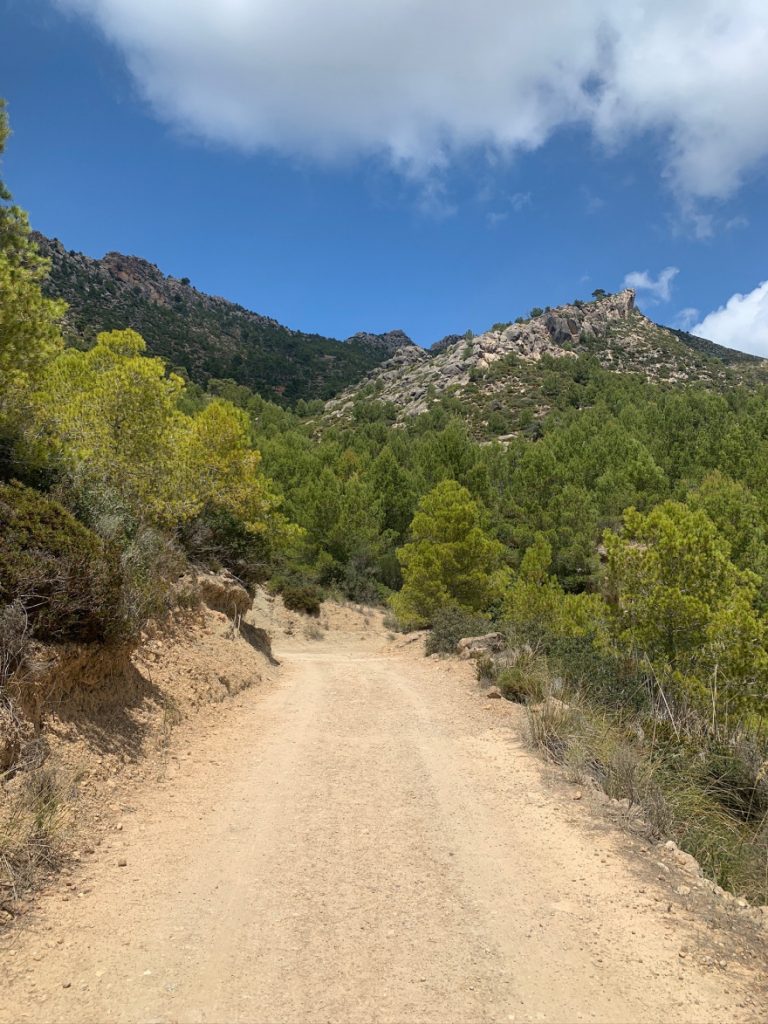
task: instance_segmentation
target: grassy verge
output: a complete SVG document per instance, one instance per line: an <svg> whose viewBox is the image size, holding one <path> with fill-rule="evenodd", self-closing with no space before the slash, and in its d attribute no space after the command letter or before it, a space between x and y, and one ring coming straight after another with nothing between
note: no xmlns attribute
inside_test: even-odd
<svg viewBox="0 0 768 1024"><path fill-rule="evenodd" d="M574 781L598 786L613 798L627 801L654 839L672 839L699 861L706 874L724 888L760 904L768 904L768 735L753 724L715 730L689 707L674 702L643 664L598 653L587 640L569 640L512 631L508 651L478 663L478 674L486 681L495 683L506 697L527 705L531 742L551 761L563 766Z"/></svg>

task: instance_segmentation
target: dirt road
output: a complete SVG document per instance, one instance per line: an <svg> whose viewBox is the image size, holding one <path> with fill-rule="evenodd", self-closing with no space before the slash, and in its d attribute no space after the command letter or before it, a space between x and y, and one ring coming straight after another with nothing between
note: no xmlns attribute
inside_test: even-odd
<svg viewBox="0 0 768 1024"><path fill-rule="evenodd" d="M323 641L286 638L276 651L284 662L277 684L241 695L207 733L185 741L164 782L134 793L111 841L86 860L69 889L47 896L31 924L15 932L4 944L0 1021L354 1022L605 1021L615 1022L756 1021L764 1018L754 972L716 951L723 964L709 962L713 937L673 898L663 870L624 833L596 826L566 787L552 786L519 735L517 709L479 696L467 666L425 660L415 646L404 646L361 622L359 628L330 633Z"/></svg>

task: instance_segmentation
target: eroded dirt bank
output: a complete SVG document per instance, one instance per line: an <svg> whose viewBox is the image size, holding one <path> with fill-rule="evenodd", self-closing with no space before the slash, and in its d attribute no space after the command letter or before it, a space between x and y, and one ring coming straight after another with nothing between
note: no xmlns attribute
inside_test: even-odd
<svg viewBox="0 0 768 1024"><path fill-rule="evenodd" d="M6 934L0 946L4 974L0 1021L356 1022L455 1021L764 1021L760 949L694 911L658 851L593 819L563 786L553 785L520 737L520 709L478 695L467 664L424 660L419 644L386 637L379 620L339 611L324 640L278 636L274 648L283 665L275 681L235 696L213 720L171 738L169 769L163 780L116 790L114 829L63 886L47 895L27 924Z"/></svg>

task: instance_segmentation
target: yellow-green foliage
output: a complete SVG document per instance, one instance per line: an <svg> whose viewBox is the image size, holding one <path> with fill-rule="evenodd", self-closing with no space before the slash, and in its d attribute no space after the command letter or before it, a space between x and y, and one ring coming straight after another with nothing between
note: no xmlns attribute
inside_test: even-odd
<svg viewBox="0 0 768 1024"><path fill-rule="evenodd" d="M127 330L100 334L94 347L86 352L67 350L46 367L34 396L35 424L26 437L29 450L35 449L38 460L54 462L77 488L106 491L141 518L172 529L210 508L232 514L250 532L286 536L291 532L277 510L278 502L260 468L260 454L251 447L250 424L245 413L224 400L214 399L193 418L178 408L186 386L180 377L168 373L162 360L145 356L145 342L135 331Z"/></svg>
<svg viewBox="0 0 768 1024"><path fill-rule="evenodd" d="M24 383L28 375L36 373L62 346L58 323L66 310L64 304L43 298L40 286L48 272L48 263L40 257L29 237L29 226L26 214L17 206L10 203L10 193L0 181L0 403L7 404L10 388ZM2 154L9 131L4 105L0 100L0 154Z"/></svg>
<svg viewBox="0 0 768 1024"><path fill-rule="evenodd" d="M185 385L180 377L167 374L162 360L145 357L145 341L133 331L114 331L100 335L95 346L88 352L68 350L46 368L34 399L38 432L34 440L43 446L43 455L57 463L71 478L84 479L92 486L100 484L115 494L123 505L140 510L162 525L171 526L190 517L196 511L189 475L180 456L188 445L189 419L178 410L178 402Z"/></svg>
<svg viewBox="0 0 768 1024"><path fill-rule="evenodd" d="M186 422L187 437L183 452L184 471L188 474L193 503L198 511L208 504L227 512L241 522L248 532L261 534L270 530L274 539L279 535L285 541L297 534L278 513L279 500L270 488L269 482L260 469L261 454L250 445L250 422L245 412L225 401L216 399L209 404L193 419Z"/></svg>
<svg viewBox="0 0 768 1024"><path fill-rule="evenodd" d="M437 610L452 605L471 612L486 611L498 600L502 592L505 577L503 570L504 546L483 530L479 506L472 499L468 490L453 480L444 480L423 497L419 504L411 526L411 542L398 549L397 555L402 568L403 589L391 599L392 607L401 622L416 627L428 625Z"/></svg>
<svg viewBox="0 0 768 1024"><path fill-rule="evenodd" d="M62 345L58 324L65 308L63 303L54 302L43 297L39 286L47 272L46 264L35 256L30 244L29 256L18 259L0 250L0 386L5 389L35 373Z"/></svg>
<svg viewBox="0 0 768 1024"><path fill-rule="evenodd" d="M518 627L532 627L538 630L544 629L554 635L567 636L579 636L604 633L607 611L605 604L600 596L591 594L566 594L555 577L549 574L552 557L552 547L543 534L538 533L523 557L518 575L505 594L503 608L503 618Z"/></svg>
<svg viewBox="0 0 768 1024"><path fill-rule="evenodd" d="M768 600L768 590L765 582L768 575L768 531L760 502L743 483L737 481L717 470L708 474L697 488L690 493L686 499L687 504L704 512L729 544L731 561L741 569L748 569L761 577L762 585L758 600L764 610Z"/></svg>
<svg viewBox="0 0 768 1024"><path fill-rule="evenodd" d="M703 510L668 501L644 515L634 509L626 510L622 535L607 531L604 542L607 554L606 588L616 614L616 635L620 644L644 652L660 673L672 677L688 696L710 703L717 715L732 710L764 710L768 691L768 656L766 652L766 623L754 607L759 579L750 571L738 569L730 559L730 546Z"/></svg>

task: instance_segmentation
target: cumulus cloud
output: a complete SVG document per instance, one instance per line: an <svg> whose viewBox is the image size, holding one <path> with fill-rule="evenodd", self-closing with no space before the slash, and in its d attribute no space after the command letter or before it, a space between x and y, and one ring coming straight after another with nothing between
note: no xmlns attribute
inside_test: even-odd
<svg viewBox="0 0 768 1024"><path fill-rule="evenodd" d="M263 148L324 159L376 154L415 174L444 166L463 149L480 146L485 154L505 154L540 146L559 126L584 123L609 147L648 131L661 141L665 173L679 193L704 198L732 193L745 171L768 155L768 123L755 99L768 93L768 21L763 0L647 0L637 5L606 0L483 0L446 5L442 0L131 0L54 0L60 7L90 17L123 54L141 90L163 118L198 135L251 150Z"/></svg>
<svg viewBox="0 0 768 1024"><path fill-rule="evenodd" d="M670 301L672 282L679 272L679 268L671 266L663 269L655 279L646 271L634 271L627 274L624 279L623 287L632 288L638 291L648 293L655 301Z"/></svg>
<svg viewBox="0 0 768 1024"><path fill-rule="evenodd" d="M736 293L722 306L709 314L691 328L692 333L732 348L762 356L768 357L768 281L760 283L753 291L745 294Z"/></svg>

